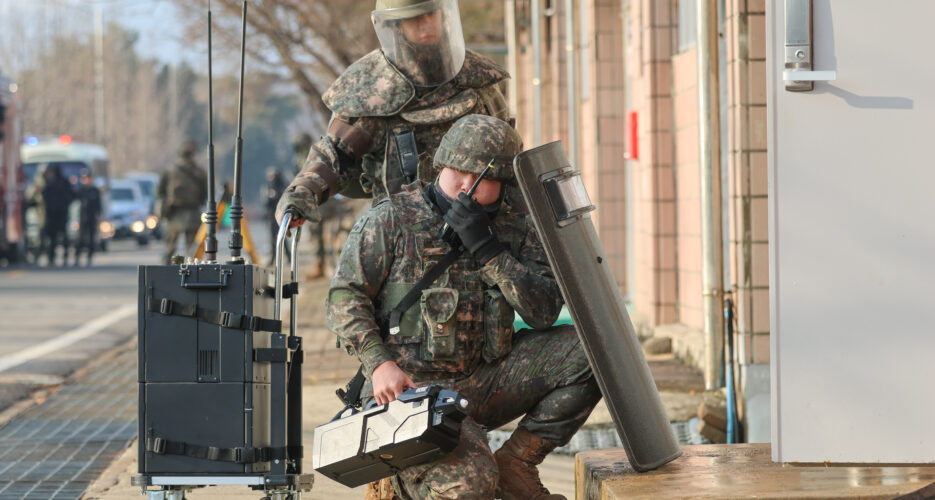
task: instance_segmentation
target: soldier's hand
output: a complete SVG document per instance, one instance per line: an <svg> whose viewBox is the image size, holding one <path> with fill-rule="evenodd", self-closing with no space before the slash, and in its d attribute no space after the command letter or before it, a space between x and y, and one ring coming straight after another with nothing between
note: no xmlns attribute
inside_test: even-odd
<svg viewBox="0 0 935 500"><path fill-rule="evenodd" d="M374 397L378 404L386 404L394 400L407 388L415 388L416 386L412 379L392 361L386 361L373 370L372 378Z"/></svg>
<svg viewBox="0 0 935 500"><path fill-rule="evenodd" d="M490 218L481 205L464 193L460 193L457 200L453 201L450 208L444 216L444 220L458 235L463 245L475 258L479 263L484 264L492 259L505 249L504 245L494 235Z"/></svg>
<svg viewBox="0 0 935 500"><path fill-rule="evenodd" d="M319 213L317 197L307 188L301 185L290 185L284 192L277 204L275 216L277 224L281 224L284 215L287 210L292 210L294 214L290 227L296 227L301 225L307 220L314 222L320 222L321 218Z"/></svg>

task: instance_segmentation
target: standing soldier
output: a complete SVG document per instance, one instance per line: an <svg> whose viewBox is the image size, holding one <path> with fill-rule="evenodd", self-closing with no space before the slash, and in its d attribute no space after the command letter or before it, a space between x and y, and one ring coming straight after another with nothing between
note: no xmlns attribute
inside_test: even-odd
<svg viewBox="0 0 935 500"><path fill-rule="evenodd" d="M207 183L206 174L196 164L193 157L197 148L193 140L187 140L179 150L179 155L174 165L161 175L157 193L161 206L160 219L166 221L167 229L164 263L169 264L176 247L179 236L184 234L185 249L189 248L193 242L200 226L200 215L207 196Z"/></svg>
<svg viewBox="0 0 935 500"><path fill-rule="evenodd" d="M85 171L80 176L80 186L77 193L77 197L80 202L79 225L79 230L75 247L74 265L78 267L82 248L87 251L87 266L91 265L92 257L97 243L96 238L102 208L100 190L93 185L90 173Z"/></svg>
<svg viewBox="0 0 935 500"><path fill-rule="evenodd" d="M68 210L71 203L74 199L74 192L69 183L63 176L60 164L54 163L48 166L44 173L45 183L42 189L42 198L44 205L44 212L43 239L47 247L48 266L55 266L56 247L61 243L63 247L63 265L67 263L67 243L66 229L68 218Z"/></svg>
<svg viewBox="0 0 935 500"><path fill-rule="evenodd" d="M378 0L371 16L381 47L352 64L332 85L322 98L333 114L327 132L310 150L301 171L286 190L277 207L277 222L288 207L297 213L294 226L306 221L320 222L319 206L339 192L358 197L373 197L375 201L400 191L401 187L417 179L431 183L439 171L433 164L433 158L441 138L457 119L468 114L484 114L508 120L508 108L498 85L509 76L491 60L465 48L456 0Z"/></svg>
<svg viewBox="0 0 935 500"><path fill-rule="evenodd" d="M383 405L395 399L406 388L433 384L462 393L471 403L471 415L462 423L460 444L441 460L404 469L393 478L394 490L401 498L502 498L506 500L564 499L548 492L540 482L537 466L555 447L569 442L601 397L573 325L551 327L564 302L530 218L513 216L502 188L513 183L512 159L521 149L521 139L509 124L493 117L472 114L459 120L442 139L433 161L440 175L429 185L413 182L374 206L352 229L330 287L327 305L327 323L348 350L358 355L367 380L362 393ZM426 272L449 254L457 258L433 284L423 287L410 307L399 304ZM490 452L482 426L493 429L522 416L518 428L496 454ZM514 310L534 329L513 332ZM466 194L488 163L492 171L478 185L471 199ZM439 236L444 222L453 230L454 238ZM466 251L460 255L452 251L462 246Z"/></svg>

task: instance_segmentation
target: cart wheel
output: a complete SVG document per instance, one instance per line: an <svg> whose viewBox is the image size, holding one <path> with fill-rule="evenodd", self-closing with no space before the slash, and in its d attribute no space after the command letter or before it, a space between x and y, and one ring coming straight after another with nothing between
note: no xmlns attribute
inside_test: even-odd
<svg viewBox="0 0 935 500"><path fill-rule="evenodd" d="M147 500L185 500L186 496L185 494L185 490L148 490Z"/></svg>
<svg viewBox="0 0 935 500"><path fill-rule="evenodd" d="M301 492L291 492L285 491L281 492L277 491L274 491L263 497L259 500L301 500Z"/></svg>

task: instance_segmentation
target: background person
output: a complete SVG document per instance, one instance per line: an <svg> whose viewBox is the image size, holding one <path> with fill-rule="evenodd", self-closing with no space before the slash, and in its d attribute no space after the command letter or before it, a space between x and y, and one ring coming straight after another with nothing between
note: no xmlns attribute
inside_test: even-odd
<svg viewBox="0 0 935 500"><path fill-rule="evenodd" d="M175 252L179 237L184 235L184 244L186 249L191 247L201 223L200 216L207 199L207 180L205 172L197 166L193 158L196 148L194 141L188 140L180 147L178 156L174 164L162 174L157 190L157 195L161 206L159 217L166 223L166 246L163 261L167 265Z"/></svg>
<svg viewBox="0 0 935 500"><path fill-rule="evenodd" d="M67 255L66 228L68 220L68 209L75 196L74 192L68 181L64 178L60 164L53 163L46 168L44 176L45 183L42 189L42 199L44 206L44 222L42 232L47 254L47 264L55 267L56 257L56 250L60 243L63 247L62 263L66 265Z"/></svg>
<svg viewBox="0 0 935 500"><path fill-rule="evenodd" d="M82 250L86 251L86 265L90 267L97 242L97 236L102 208L100 190L93 183L89 172L82 172L80 179L80 186L77 193L77 198L80 202L79 219L79 229L75 246L74 265L78 266Z"/></svg>

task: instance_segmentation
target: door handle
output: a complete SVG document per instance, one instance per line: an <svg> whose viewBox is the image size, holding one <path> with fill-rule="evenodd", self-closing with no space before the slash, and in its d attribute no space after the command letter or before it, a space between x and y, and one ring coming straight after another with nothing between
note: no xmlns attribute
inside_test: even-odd
<svg viewBox="0 0 935 500"><path fill-rule="evenodd" d="M836 71L813 71L812 28L812 0L785 0L785 34L783 79L787 91L813 91L815 81L832 81L836 79Z"/></svg>
<svg viewBox="0 0 935 500"><path fill-rule="evenodd" d="M836 71L819 71L797 70L785 70L783 73L783 81L798 83L803 82L826 81L834 81L836 78ZM787 84L787 90L794 90L788 88L790 84Z"/></svg>

